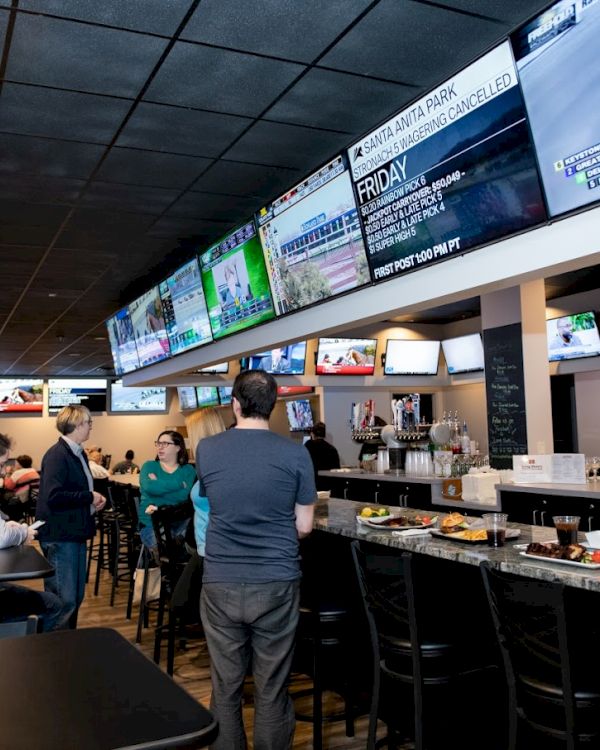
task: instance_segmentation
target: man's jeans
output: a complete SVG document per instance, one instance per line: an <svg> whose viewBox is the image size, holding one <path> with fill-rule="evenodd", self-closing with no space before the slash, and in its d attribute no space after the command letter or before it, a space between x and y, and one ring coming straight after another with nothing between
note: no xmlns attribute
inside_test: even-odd
<svg viewBox="0 0 600 750"><path fill-rule="evenodd" d="M211 747L217 750L244 750L247 746L243 724L241 699L244 680L250 662L254 680L255 719L254 724L254 750L286 750L292 747L295 724L294 709L287 690L287 685L293 654L295 635L299 614L299 581L256 584L204 583L201 596L201 616L210 655L212 686L211 709L219 722L219 736Z"/></svg>
<svg viewBox="0 0 600 750"><path fill-rule="evenodd" d="M44 580L45 591L57 595L61 601L62 607L56 622L55 629L76 629L78 610L84 598L86 578L86 544L82 542L66 542L44 542L41 546L46 557L55 570L55 574Z"/></svg>

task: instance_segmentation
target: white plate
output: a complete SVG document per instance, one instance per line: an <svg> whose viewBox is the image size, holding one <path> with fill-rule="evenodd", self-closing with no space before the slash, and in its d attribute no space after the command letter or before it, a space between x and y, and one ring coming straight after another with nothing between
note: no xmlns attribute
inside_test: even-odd
<svg viewBox="0 0 600 750"><path fill-rule="evenodd" d="M585 563L569 560L551 558L538 555L529 554L525 552L519 552L520 555L529 559L551 563L556 563L573 566L590 570L596 570L600 569L600 563Z"/></svg>
<svg viewBox="0 0 600 750"><path fill-rule="evenodd" d="M448 539L446 540L470 544L487 544L487 538L474 540L472 539L467 539L457 536L458 532L444 533L439 529L432 529L431 534L437 538ZM522 532L518 529L511 529L506 529L506 539L507 541L515 539L519 537ZM476 527L470 526L468 530L482 530L481 527Z"/></svg>
<svg viewBox="0 0 600 750"><path fill-rule="evenodd" d="M399 517L398 515L390 514L389 516L381 517L377 520L364 518L360 516L356 516L357 522L361 525L381 530L400 531L411 529L420 529L432 527L437 519L437 515L431 522L424 524L412 524L405 526L394 526L382 525L384 521Z"/></svg>
<svg viewBox="0 0 600 750"><path fill-rule="evenodd" d="M400 514L389 513L383 516L364 517L360 515L356 516L357 520L364 521L368 521L372 524L381 524L390 519L399 516Z"/></svg>

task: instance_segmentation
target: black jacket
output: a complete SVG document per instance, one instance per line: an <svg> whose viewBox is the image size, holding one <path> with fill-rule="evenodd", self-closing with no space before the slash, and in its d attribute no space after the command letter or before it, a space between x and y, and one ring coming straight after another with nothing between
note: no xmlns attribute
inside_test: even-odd
<svg viewBox="0 0 600 750"><path fill-rule="evenodd" d="M48 450L42 460L40 476L40 486L36 517L47 522L39 529L38 538L41 542L71 541L81 542L92 537L95 532L95 520L90 511L93 496L88 486L88 481L80 460L73 452L65 440L59 439L57 443ZM86 453L83 459L87 461Z"/></svg>

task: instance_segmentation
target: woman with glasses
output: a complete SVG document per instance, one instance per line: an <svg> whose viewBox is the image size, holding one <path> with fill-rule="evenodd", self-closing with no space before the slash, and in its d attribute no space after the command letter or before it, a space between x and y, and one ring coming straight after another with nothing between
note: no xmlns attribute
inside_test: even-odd
<svg viewBox="0 0 600 750"><path fill-rule="evenodd" d="M141 494L139 519L141 539L145 546L152 550L157 546L150 516L153 508L169 505L177 505L189 499L191 490L196 480L195 470L188 462L188 455L183 436L179 432L172 430L166 430L160 434L155 442L157 453L155 460L144 462L140 472L140 488ZM183 533L185 529L176 531Z"/></svg>

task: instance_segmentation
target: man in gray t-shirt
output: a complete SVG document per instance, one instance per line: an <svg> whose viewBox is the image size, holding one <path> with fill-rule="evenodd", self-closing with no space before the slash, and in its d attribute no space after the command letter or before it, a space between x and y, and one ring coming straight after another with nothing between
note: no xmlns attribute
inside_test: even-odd
<svg viewBox="0 0 600 750"><path fill-rule="evenodd" d="M275 405L277 388L274 378L261 370L240 372L233 385L232 405L236 420L236 428L198 442L196 459L201 494L208 497L210 509L201 604L201 613L211 660L212 691L211 708L219 722L219 736L212 747L218 750L242 750L246 745L241 706L242 687L248 666L252 664L255 698L254 746L274 750L292 747L295 724L293 706L286 690L299 611L299 539L311 532L316 493L311 459L304 447L269 431L269 417Z"/></svg>

